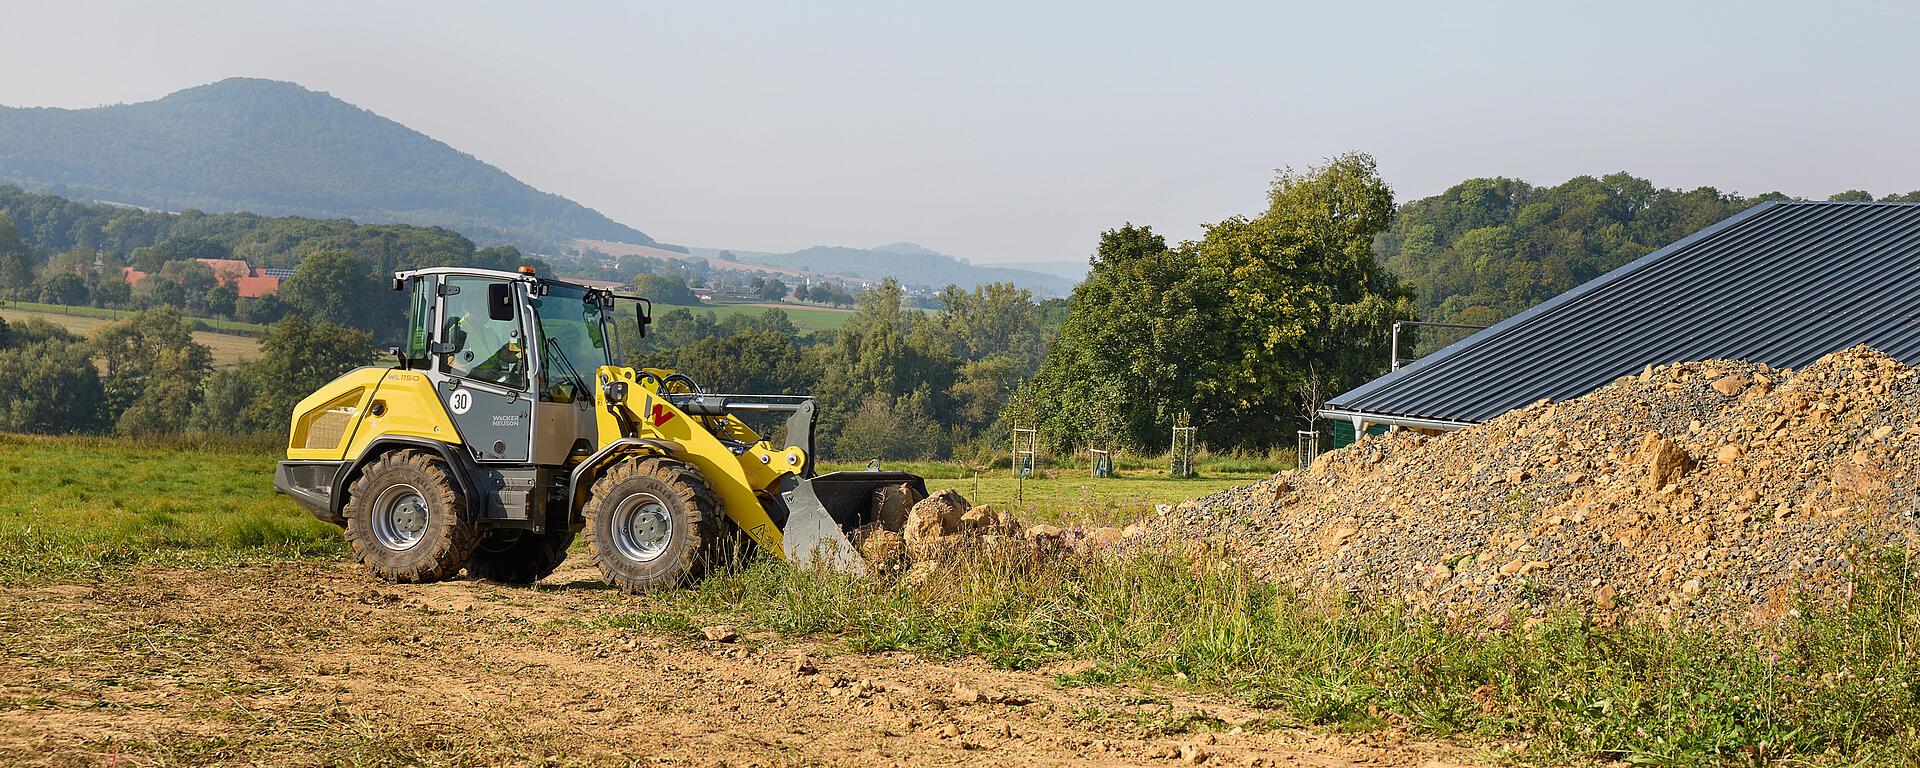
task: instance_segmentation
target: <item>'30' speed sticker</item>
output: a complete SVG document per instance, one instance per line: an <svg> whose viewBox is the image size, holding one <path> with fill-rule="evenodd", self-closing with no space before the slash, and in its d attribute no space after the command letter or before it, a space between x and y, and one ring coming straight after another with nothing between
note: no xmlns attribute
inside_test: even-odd
<svg viewBox="0 0 1920 768"><path fill-rule="evenodd" d="M455 415L464 415L471 409L473 402L473 395L468 389L460 388L449 393L448 404L449 408Z"/></svg>

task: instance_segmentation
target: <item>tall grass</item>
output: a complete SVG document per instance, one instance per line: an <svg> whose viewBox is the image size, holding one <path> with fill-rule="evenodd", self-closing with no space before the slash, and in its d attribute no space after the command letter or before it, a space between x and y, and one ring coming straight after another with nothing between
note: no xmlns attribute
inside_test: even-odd
<svg viewBox="0 0 1920 768"><path fill-rule="evenodd" d="M296 557L337 556L344 551L337 528L312 518L286 498L274 494L270 481L276 450L261 447L273 438L175 438L143 443L111 438L0 436L0 582L34 582L101 574L143 563L204 565Z"/></svg>
<svg viewBox="0 0 1920 768"><path fill-rule="evenodd" d="M1513 757L1528 762L1616 760L1659 765L1914 764L1920 760L1920 657L1912 647L1917 615L1906 597L1907 572L1897 559L1865 570L1851 605L1811 605L1774 627L1674 630L1641 624L1605 629L1578 613L1552 615L1497 631L1479 619L1453 622L1388 606L1360 606L1259 581L1229 561L1198 551L1045 558L1009 548L968 553L937 570L886 580L851 578L759 563L666 599L666 611L690 621L719 614L780 632L837 636L854 650L909 650L936 656L977 655L1007 668L1029 668L1060 659L1094 660L1095 669L1061 680L1069 684L1156 680L1226 691L1272 711L1276 722L1360 729L1394 726L1436 736L1467 735L1526 745Z"/></svg>

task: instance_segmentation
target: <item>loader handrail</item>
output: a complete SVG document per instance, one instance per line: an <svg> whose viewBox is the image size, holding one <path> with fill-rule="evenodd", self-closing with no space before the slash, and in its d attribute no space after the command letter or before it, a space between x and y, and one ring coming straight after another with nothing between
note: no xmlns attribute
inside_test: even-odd
<svg viewBox="0 0 1920 768"><path fill-rule="evenodd" d="M688 415L703 416L717 416L740 412L789 413L786 422L786 444L803 449L807 461L799 473L801 477L812 477L814 473L814 454L813 435L818 407L813 397L803 395L727 394L677 393L662 396Z"/></svg>

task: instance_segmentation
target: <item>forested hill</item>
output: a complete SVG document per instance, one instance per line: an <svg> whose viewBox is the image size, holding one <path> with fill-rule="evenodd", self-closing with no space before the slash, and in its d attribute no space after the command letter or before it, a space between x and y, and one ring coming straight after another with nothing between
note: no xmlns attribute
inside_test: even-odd
<svg viewBox="0 0 1920 768"><path fill-rule="evenodd" d="M235 78L180 91L155 101L82 109L0 107L0 181L73 198L89 198L165 210L246 211L268 215L353 218L358 221L446 226L486 243L546 246L587 238L653 244L647 235L568 199L533 188L497 168L405 126L331 96L285 82Z"/></svg>
<svg viewBox="0 0 1920 768"><path fill-rule="evenodd" d="M1019 268L1013 265L976 265L910 242L901 242L869 248L834 246L815 246L788 253L729 251L737 260L808 272L853 276L872 280L893 277L908 285L937 288L948 285L973 286L999 282L1011 283L1042 296L1067 296L1078 281L1053 274ZM720 250L693 248L695 254L712 257L722 255Z"/></svg>
<svg viewBox="0 0 1920 768"><path fill-rule="evenodd" d="M1511 178L1484 178L1465 181L1436 196L1406 202L1399 209L1392 228L1377 242L1378 259L1395 274L1413 285L1422 319L1484 324L1498 321L1761 202L1787 197L1776 192L1749 198L1705 187L1688 190L1657 188L1649 181L1620 172L1602 177L1580 176L1556 186L1537 187ZM1832 195L1835 200L1873 200L1872 194L1856 190ZM1892 201L1920 201L1920 191L1881 198Z"/></svg>

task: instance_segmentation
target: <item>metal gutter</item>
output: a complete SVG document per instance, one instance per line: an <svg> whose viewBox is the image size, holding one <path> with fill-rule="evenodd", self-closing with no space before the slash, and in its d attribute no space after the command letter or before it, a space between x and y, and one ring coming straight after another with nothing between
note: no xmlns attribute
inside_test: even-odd
<svg viewBox="0 0 1920 768"><path fill-rule="evenodd" d="M1380 424L1413 428L1451 430L1455 430L1475 426L1475 423L1446 420L1376 414L1335 409L1321 409L1317 415L1321 418L1335 420L1349 420L1357 423Z"/></svg>

